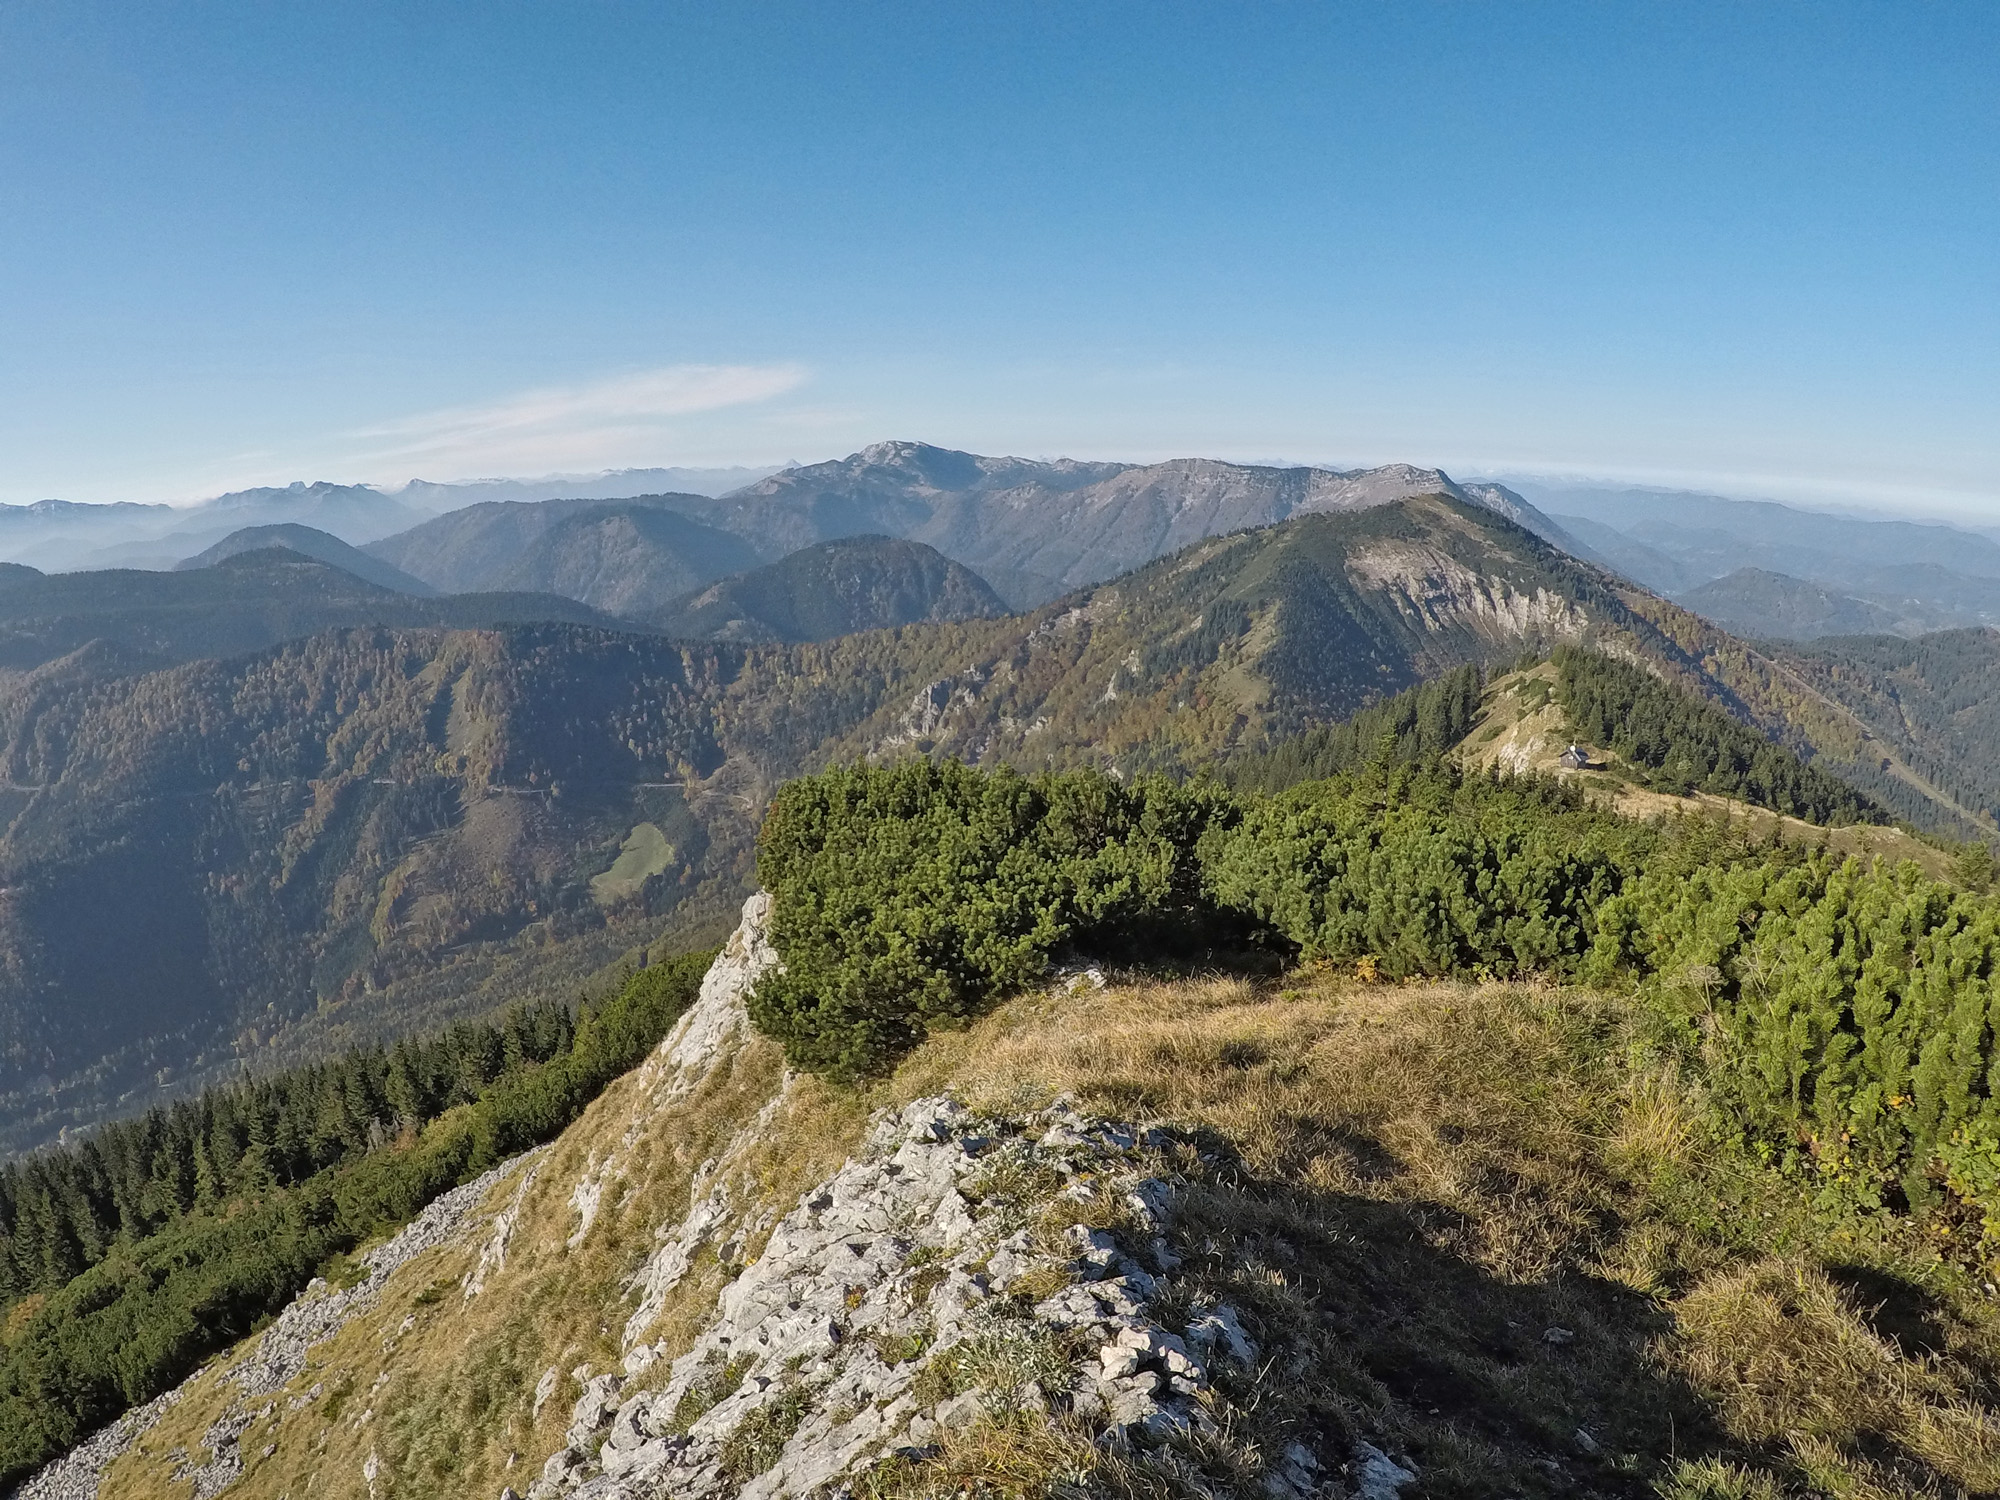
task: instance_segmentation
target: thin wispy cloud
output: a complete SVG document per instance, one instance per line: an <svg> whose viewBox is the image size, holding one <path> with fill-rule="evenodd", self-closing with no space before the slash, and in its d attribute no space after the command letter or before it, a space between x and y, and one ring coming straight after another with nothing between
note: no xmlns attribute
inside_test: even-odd
<svg viewBox="0 0 2000 1500"><path fill-rule="evenodd" d="M487 404L445 408L358 429L348 434L353 464L391 473L418 468L452 474L544 471L568 467L605 468L632 462L656 462L687 429L689 418L771 400L803 385L808 374L799 364L711 365L684 364L635 372L583 385L535 389Z"/></svg>

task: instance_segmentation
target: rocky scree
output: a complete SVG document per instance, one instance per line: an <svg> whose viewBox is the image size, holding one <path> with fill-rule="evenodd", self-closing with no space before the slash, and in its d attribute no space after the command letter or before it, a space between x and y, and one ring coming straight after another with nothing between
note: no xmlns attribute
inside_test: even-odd
<svg viewBox="0 0 2000 1500"><path fill-rule="evenodd" d="M723 1290L709 1327L676 1359L662 1345L637 1343L620 1373L571 1372L582 1386L566 1441L519 1500L619 1500L654 1495L772 1497L844 1493L879 1465L922 1463L951 1432L1018 1420L1055 1421L1103 1448L1144 1452L1149 1465L1176 1468L1193 1494L1207 1488L1176 1448L1229 1422L1228 1384L1247 1385L1257 1365L1259 1346L1235 1309L1176 1298L1172 1282L1180 1261L1170 1244L1173 1186L1146 1170L1168 1139L1083 1115L1064 1099L1023 1119L980 1118L948 1098L925 1098L880 1117L859 1156L805 1195L774 1229L762 1254ZM1264 1488L1275 1498L1339 1493L1306 1446L1294 1442L1262 1463ZM1405 1484L1415 1477L1384 1458L1380 1473Z"/></svg>

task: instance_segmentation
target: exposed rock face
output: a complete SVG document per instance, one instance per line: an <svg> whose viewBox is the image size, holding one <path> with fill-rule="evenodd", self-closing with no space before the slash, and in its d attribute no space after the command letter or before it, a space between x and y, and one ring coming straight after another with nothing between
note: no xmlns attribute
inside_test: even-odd
<svg viewBox="0 0 2000 1500"><path fill-rule="evenodd" d="M1244 1445L1268 1330L1184 1269L1176 1243L1177 1168L1192 1145L1163 1130L1091 1117L1064 1099L1038 1110L983 1116L942 1095L879 1113L843 1166L796 1197L758 1192L758 1156L800 1089L773 1069L693 1176L687 1198L626 1226L644 1232L655 1217L654 1249L592 1319L622 1330L620 1368L597 1371L549 1343L551 1364L517 1400L528 1416L567 1411L560 1447L544 1463L550 1421L500 1500L846 1496L898 1466L921 1481L923 1462L985 1423L1046 1423L1079 1452L1117 1450L1189 1497L1228 1495L1186 1457L1192 1443ZM521 1290L516 1256L567 1258L572 1225L624 1214L676 1109L701 1108L756 1049L743 1002L778 959L767 937L771 899L760 893L705 978L699 999L631 1080L617 1109L595 1120L592 1150L565 1141L446 1195L394 1240L366 1256L367 1279L344 1291L317 1282L272 1328L193 1383L130 1416L30 1482L32 1500L95 1500L105 1467L186 1395L205 1418L220 1388L228 1399L171 1475L200 1500L213 1500L277 1451L277 1424L308 1423L303 1452L320 1452L334 1367L308 1369L307 1353L372 1308L386 1352L419 1321L382 1296L386 1279L424 1250L447 1250L404 1274L417 1282L451 1266L462 1294L432 1313L433 1340L454 1338L452 1320ZM1268 1500L1395 1495L1412 1471L1373 1448L1336 1456L1287 1431L1248 1459ZM395 1494L400 1460L390 1448L349 1447L344 1493ZM393 1369L376 1364L373 1383L358 1382L342 1431L359 1431L396 1400ZM1087 968L1064 977L1068 988L1101 988L1103 976Z"/></svg>
<svg viewBox="0 0 2000 1500"><path fill-rule="evenodd" d="M657 1104L686 1095L717 1064L727 1048L749 1032L746 998L762 974L779 962L769 936L772 897L761 890L746 899L739 924L704 976L697 1000L641 1069L640 1082Z"/></svg>
<svg viewBox="0 0 2000 1500"><path fill-rule="evenodd" d="M1214 1421L1202 1397L1218 1364L1249 1368L1258 1350L1233 1308L1195 1306L1172 1324L1156 1310L1179 1262L1167 1241L1173 1190L1145 1170L1146 1150L1163 1139L1082 1115L1065 1101L1020 1120L978 1118L948 1098L926 1098L881 1118L859 1156L802 1198L773 1231L762 1255L722 1291L711 1325L676 1359L665 1345L636 1344L619 1373L585 1379L565 1448L552 1457L525 1497L801 1496L830 1486L884 1460L922 1455L943 1432L1020 1410L1068 1414L1109 1444L1151 1444ZM723 1217L698 1205L670 1250L684 1264L690 1231ZM649 1388L620 1399L629 1383Z"/></svg>
<svg viewBox="0 0 2000 1500"><path fill-rule="evenodd" d="M1580 638L1590 619L1574 602L1544 587L1529 594L1478 572L1435 547L1383 541L1354 551L1347 561L1350 574L1364 586L1381 590L1417 628L1434 633L1460 624L1490 638L1524 637L1532 633L1571 639Z"/></svg>

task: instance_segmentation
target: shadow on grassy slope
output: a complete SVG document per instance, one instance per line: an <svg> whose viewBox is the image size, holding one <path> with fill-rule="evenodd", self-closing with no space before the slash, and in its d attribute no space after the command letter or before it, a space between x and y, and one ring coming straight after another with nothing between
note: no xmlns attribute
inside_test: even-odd
<svg viewBox="0 0 2000 1500"><path fill-rule="evenodd" d="M1422 1496L1698 1496L1990 1494L2000 1483L1994 1377L2000 1327L1974 1276L1873 1222L1818 1217L1797 1186L1745 1161L1707 1133L1694 1087L1645 1063L1620 1004L1586 992L1525 985L1387 987L1294 977L1288 987L1236 979L1131 985L1081 999L1019 999L960 1038L937 1039L906 1067L898 1091L954 1080L982 1107L1011 1110L1062 1091L1107 1114L1174 1121L1186 1134L1172 1161L1186 1182L1178 1236L1194 1295L1243 1308L1264 1351L1260 1376L1234 1396L1267 1454L1296 1437L1337 1465L1360 1437L1416 1462ZM989 1431L951 1447L922 1481L937 1493L967 1481L1024 1494L1022 1447L1048 1446L1046 1434ZM1155 1476L1109 1464L1090 1481L1103 1493L1164 1494ZM1193 1457L1226 1492L1252 1479L1221 1450Z"/></svg>

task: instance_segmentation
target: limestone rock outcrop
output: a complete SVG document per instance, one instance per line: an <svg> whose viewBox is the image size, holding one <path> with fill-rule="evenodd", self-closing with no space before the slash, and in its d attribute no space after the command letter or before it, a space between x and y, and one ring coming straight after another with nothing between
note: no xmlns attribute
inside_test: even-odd
<svg viewBox="0 0 2000 1500"><path fill-rule="evenodd" d="M943 1432L1014 1412L1061 1412L1105 1444L1152 1445L1213 1422L1205 1396L1217 1363L1249 1369L1258 1350L1233 1308L1194 1305L1173 1326L1157 1310L1179 1261L1167 1242L1173 1189L1145 1169L1149 1150L1165 1142L1080 1113L1066 1100L1020 1119L977 1116L947 1097L928 1097L882 1117L857 1158L803 1196L773 1231L761 1255L724 1289L709 1327L677 1358L664 1345L638 1344L620 1372L586 1377L567 1438L524 1499L737 1495L760 1500L825 1491L878 1461L923 1457Z"/></svg>

